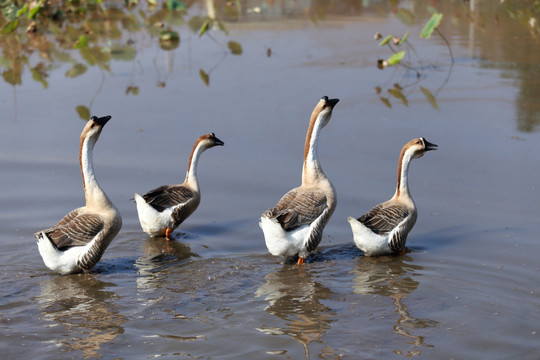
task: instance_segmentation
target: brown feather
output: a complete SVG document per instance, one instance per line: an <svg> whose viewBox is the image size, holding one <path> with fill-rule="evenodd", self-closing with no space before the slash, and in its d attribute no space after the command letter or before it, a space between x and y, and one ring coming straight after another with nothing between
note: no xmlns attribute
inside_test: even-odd
<svg viewBox="0 0 540 360"><path fill-rule="evenodd" d="M303 225L308 225L320 216L327 207L327 199L325 193L319 190L313 191L305 191L300 188L296 188L286 193L274 208L268 210L264 215L270 218L275 218L281 225L285 231L291 231Z"/></svg>
<svg viewBox="0 0 540 360"><path fill-rule="evenodd" d="M380 235L389 233L392 230L409 215L410 211L404 204L400 204L396 202L388 203L388 202L377 205L368 212L357 219L375 233Z"/></svg>
<svg viewBox="0 0 540 360"><path fill-rule="evenodd" d="M159 212L161 212L170 207L178 205L186 202L193 198L195 195L193 191L184 185L164 185L148 192L143 197L147 203Z"/></svg>
<svg viewBox="0 0 540 360"><path fill-rule="evenodd" d="M104 225L103 220L99 215L95 214L81 213L76 209L69 213L56 225L43 231L52 242L59 250L64 251L73 246L85 246L103 229Z"/></svg>

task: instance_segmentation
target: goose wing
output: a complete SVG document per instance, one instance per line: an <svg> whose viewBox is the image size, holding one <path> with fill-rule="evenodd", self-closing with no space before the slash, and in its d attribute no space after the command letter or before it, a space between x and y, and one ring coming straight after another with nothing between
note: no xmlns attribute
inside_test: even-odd
<svg viewBox="0 0 540 360"><path fill-rule="evenodd" d="M104 226L103 219L98 214L82 213L78 208L69 213L55 226L37 233L36 235L41 234L43 231L59 250L65 250L68 248L75 246L84 246L94 239L97 234L102 231Z"/></svg>
<svg viewBox="0 0 540 360"><path fill-rule="evenodd" d="M152 190L143 196L143 197L147 203L159 212L161 212L168 208L184 203L188 201L194 197L194 192L186 186L180 185L165 185Z"/></svg>
<svg viewBox="0 0 540 360"><path fill-rule="evenodd" d="M404 204L394 203L389 204L383 203L374 207L368 212L357 219L360 222L377 234L382 235L387 234L397 227L400 223L410 215L410 210Z"/></svg>
<svg viewBox="0 0 540 360"><path fill-rule="evenodd" d="M275 218L281 225L285 231L290 231L304 225L309 225L319 217L328 207L326 195L323 191L302 191L299 187L286 193L275 207L265 212L264 216L271 218Z"/></svg>

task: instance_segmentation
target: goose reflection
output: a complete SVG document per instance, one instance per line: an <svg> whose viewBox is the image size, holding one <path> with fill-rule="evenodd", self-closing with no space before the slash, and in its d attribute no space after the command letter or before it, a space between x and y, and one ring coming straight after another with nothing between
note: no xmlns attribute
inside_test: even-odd
<svg viewBox="0 0 540 360"><path fill-rule="evenodd" d="M306 359L310 359L308 346L313 341L317 342L330 326L333 321L334 314L331 309L322 304L320 300L328 299L332 294L330 290L312 279L312 276L308 269L295 266L285 266L277 272L267 274L263 285L256 290L255 297L263 297L268 303L264 311L276 316L284 321L283 327L263 325L258 330L269 335L287 335L301 343L304 348Z"/></svg>
<svg viewBox="0 0 540 360"><path fill-rule="evenodd" d="M136 281L138 290L152 290L159 288L167 283L167 277L162 275L166 269L172 266L185 261L193 257L199 257L199 255L192 253L189 245L171 238L168 242L162 238L154 237L148 237L143 244L143 255L134 263L139 273Z"/></svg>
<svg viewBox="0 0 540 360"><path fill-rule="evenodd" d="M399 316L393 328L394 332L409 339L406 343L413 346L414 350L408 351L407 356L421 355L421 350L417 347L427 347L432 348L433 346L425 343L425 337L421 335L416 335L414 330L428 328L437 326L439 323L433 320L417 318L411 315L405 301L408 295L412 293L417 289L419 282L413 279L416 276L420 276L419 271L423 270L423 267L409 263L414 260L409 256L401 257L382 257L376 258L364 257L360 257L355 267L352 272L355 276L353 286L354 293L367 295L370 294L378 295L392 298L396 311ZM395 354L402 354L402 350L395 350Z"/></svg>
<svg viewBox="0 0 540 360"><path fill-rule="evenodd" d="M45 320L51 322L51 328L56 328L57 325L62 325L66 330L52 340L56 345L68 348L68 351L81 351L83 359L101 357L100 350L103 345L110 342L125 331L121 324L127 320L116 308L115 299L119 297L115 292L107 290L116 285L98 280L93 274L83 274L48 278L40 284L41 292L38 301Z"/></svg>

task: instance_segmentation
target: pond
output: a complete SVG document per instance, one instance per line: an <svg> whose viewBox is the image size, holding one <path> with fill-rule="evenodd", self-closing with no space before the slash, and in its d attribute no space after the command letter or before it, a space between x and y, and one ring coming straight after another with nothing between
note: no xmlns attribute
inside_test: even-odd
<svg viewBox="0 0 540 360"><path fill-rule="evenodd" d="M3 5L0 65L1 114L0 129L0 323L3 358L326 359L366 359L418 357L433 359L536 359L540 354L540 265L538 261L540 221L539 171L540 167L540 32L538 4L524 1L483 2L479 1L202 1L138 1L40 2L41 8ZM316 252L300 267L268 254L258 222L261 214L301 181L304 138L313 106L323 96L340 99L318 142L321 165L337 190L338 204ZM123 227L91 273L60 276L46 269L32 234L56 223L69 211L84 204L78 155L80 133L90 115L112 115L95 147L94 160L98 181L122 215ZM358 217L374 205L390 198L395 190L398 155L405 142L422 136L440 148L412 161L408 182L420 214L407 242L410 251L403 256L370 258L355 247L347 216ZM190 152L198 136L212 132L226 144L203 153L198 172L202 197L198 210L173 233L173 241L148 237L140 228L133 196L165 184L183 182ZM444 16L429 39L418 36L434 11ZM379 46L374 34L408 36L406 43ZM388 60L394 51L406 51L401 64L378 69L378 59Z"/></svg>

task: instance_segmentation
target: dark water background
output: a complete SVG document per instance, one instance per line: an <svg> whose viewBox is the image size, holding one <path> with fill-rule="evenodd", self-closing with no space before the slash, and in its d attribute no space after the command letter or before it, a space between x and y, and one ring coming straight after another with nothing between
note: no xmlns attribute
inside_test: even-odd
<svg viewBox="0 0 540 360"><path fill-rule="evenodd" d="M0 126L0 346L3 358L326 359L380 359L418 356L431 359L536 359L540 357L540 261L539 131L540 117L540 35L534 2L388 1L372 2L249 1L236 3L215 2L216 15L228 32L215 27L199 38L197 16L213 16L207 2L187 2L185 12L149 7L145 1L127 8L123 2L103 2L104 11L91 10L75 22L29 35L23 32L1 37ZM259 215L300 182L303 143L310 113L321 95L341 98L329 125L322 132L319 149L323 169L338 190L338 204L319 249L302 268L285 264L268 254L258 223ZM32 233L51 225L84 202L77 153L84 114L112 115L93 153L98 180L123 215L123 228L92 273L59 277L43 266ZM365 258L354 246L347 216L356 216L393 195L398 153L405 142L422 135L440 148L411 163L410 189L419 209L419 219L407 242L413 251L402 257ZM201 207L175 232L176 242L148 238L139 227L132 194L184 180L189 152L197 136L213 131L226 145L204 153L198 166L202 195ZM377 31L384 35L410 33L409 61L422 75L401 67L377 70L377 59L390 57L391 51L372 38ZM452 62L445 41L437 34L422 40L418 35L430 16L429 5L444 14L440 29L449 42L456 62ZM160 46L155 24L160 21L180 34L180 45L169 51ZM90 51L72 49L83 28L88 30ZM227 48L231 40L242 47L238 56Z"/></svg>

